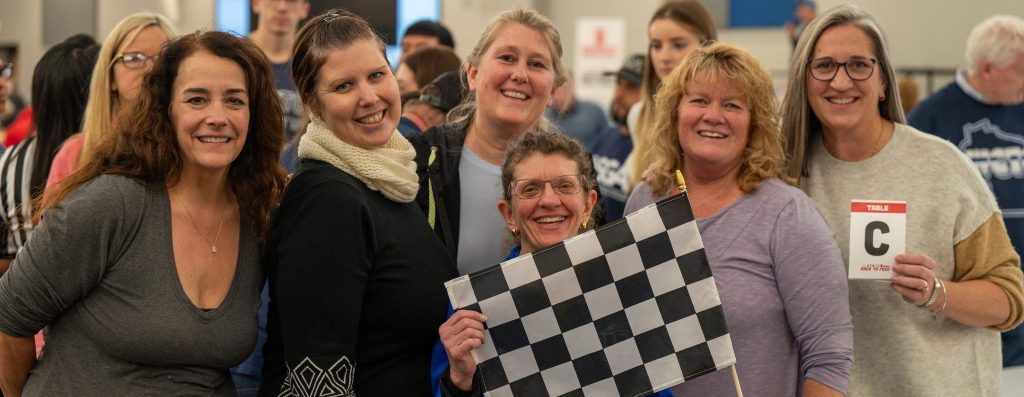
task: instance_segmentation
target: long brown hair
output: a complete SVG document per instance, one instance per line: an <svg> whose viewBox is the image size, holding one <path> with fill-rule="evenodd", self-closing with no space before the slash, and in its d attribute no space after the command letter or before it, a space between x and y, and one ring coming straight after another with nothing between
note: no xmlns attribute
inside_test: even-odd
<svg viewBox="0 0 1024 397"><path fill-rule="evenodd" d="M177 182L183 165L183 160L170 113L173 84L183 61L199 50L205 50L238 64L245 73L250 113L247 139L241 152L231 165L228 175L228 183L236 197L241 212L251 218L254 232L261 243L265 240L271 212L285 186L286 176L279 163L279 156L284 143L282 109L277 96L269 62L262 52L251 40L220 32L192 33L171 41L163 50L152 71L143 80L137 100L123 114L112 136L100 142L94 156L75 173L57 185L53 194L44 194L40 207L44 211L60 202L77 188L101 174L121 175L133 178L152 188L162 189Z"/></svg>
<svg viewBox="0 0 1024 397"><path fill-rule="evenodd" d="M435 47L427 47L416 50L407 55L403 63L411 69L413 73L415 81L420 89L421 89L431 82L438 76L448 71L459 70L461 64L461 60L455 52L451 48L443 46L437 46Z"/></svg>

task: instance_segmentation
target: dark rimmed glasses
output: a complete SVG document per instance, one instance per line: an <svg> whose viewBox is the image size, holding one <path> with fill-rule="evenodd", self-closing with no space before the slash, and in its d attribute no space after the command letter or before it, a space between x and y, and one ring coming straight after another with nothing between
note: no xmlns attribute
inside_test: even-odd
<svg viewBox="0 0 1024 397"><path fill-rule="evenodd" d="M139 69L145 67L147 62L156 62L159 56L157 55L150 56L140 52L128 52L119 54L114 57L115 63L120 60L125 67L129 69Z"/></svg>
<svg viewBox="0 0 1024 397"><path fill-rule="evenodd" d="M840 67L844 68L847 75L851 80L858 81L863 81L869 79L872 75L876 65L880 63L877 59L869 58L854 57L845 62L837 62L831 58L819 58L808 61L811 76L817 80L827 82L832 81L837 75Z"/></svg>
<svg viewBox="0 0 1024 397"><path fill-rule="evenodd" d="M578 174L571 174L558 176L549 180L531 179L522 179L516 180L510 183L510 189L513 195L521 199L531 199L539 197L543 194L546 184L550 183L555 193L562 195L575 195L581 191L583 184L582 175Z"/></svg>

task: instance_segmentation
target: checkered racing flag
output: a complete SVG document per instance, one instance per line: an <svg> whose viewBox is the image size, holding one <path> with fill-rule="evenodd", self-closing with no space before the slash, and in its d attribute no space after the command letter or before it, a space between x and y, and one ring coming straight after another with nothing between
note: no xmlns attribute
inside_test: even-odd
<svg viewBox="0 0 1024 397"><path fill-rule="evenodd" d="M445 283L453 308L476 310L487 316L484 344L473 351L486 396L637 396L666 388L736 363L717 289L685 192L651 205L610 224L490 268Z"/></svg>

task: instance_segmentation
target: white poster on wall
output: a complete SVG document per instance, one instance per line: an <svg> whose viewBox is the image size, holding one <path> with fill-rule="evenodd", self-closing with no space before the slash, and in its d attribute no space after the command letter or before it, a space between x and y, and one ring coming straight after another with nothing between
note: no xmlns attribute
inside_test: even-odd
<svg viewBox="0 0 1024 397"><path fill-rule="evenodd" d="M610 71L617 71L625 57L624 49L625 37L625 22L623 18L613 17L579 17L576 23L576 38L573 69L576 86L576 99L592 102L606 110L611 100L615 82L615 76L607 76L603 73Z"/></svg>

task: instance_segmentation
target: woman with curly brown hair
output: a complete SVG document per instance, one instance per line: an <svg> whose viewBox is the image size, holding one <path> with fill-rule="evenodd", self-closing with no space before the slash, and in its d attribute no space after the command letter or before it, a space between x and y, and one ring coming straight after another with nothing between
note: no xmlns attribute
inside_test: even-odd
<svg viewBox="0 0 1024 397"><path fill-rule="evenodd" d="M166 47L110 139L101 142L94 157L42 199L42 221L0 282L0 383L9 395L235 395L228 369L246 358L255 342L258 295L262 281L259 257L271 210L286 181L277 159L284 140L279 107L268 60L251 41L219 32L196 33L175 40ZM48 342L37 362L31 335L46 326Z"/></svg>

